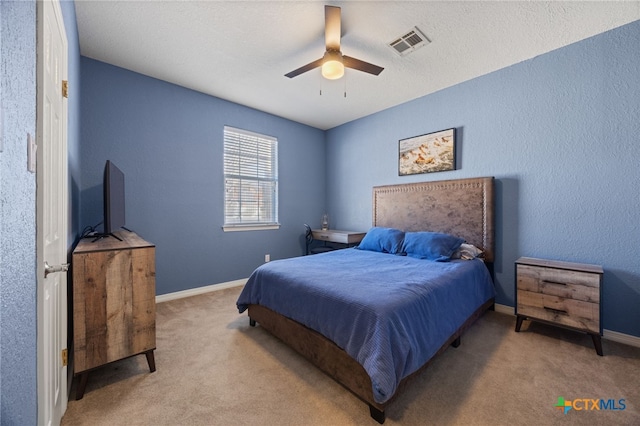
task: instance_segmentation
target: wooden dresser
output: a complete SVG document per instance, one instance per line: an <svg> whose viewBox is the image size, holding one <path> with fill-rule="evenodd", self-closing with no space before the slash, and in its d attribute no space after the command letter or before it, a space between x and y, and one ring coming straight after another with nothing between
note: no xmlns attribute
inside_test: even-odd
<svg viewBox="0 0 640 426"><path fill-rule="evenodd" d="M516 261L516 314L517 318L515 331L519 333L523 320L528 319L560 326L591 334L597 354L602 356L601 337L602 333L601 314L601 298L603 270L601 266L522 257Z"/></svg>
<svg viewBox="0 0 640 426"><path fill-rule="evenodd" d="M156 347L155 320L155 246L128 230L114 233L121 241L111 236L94 241L89 238L82 239L74 250L72 258L73 276L73 335L74 375L80 375L80 381L76 393L77 400L83 397L89 371L105 364L139 354L145 354L151 372L155 371L154 351Z"/></svg>

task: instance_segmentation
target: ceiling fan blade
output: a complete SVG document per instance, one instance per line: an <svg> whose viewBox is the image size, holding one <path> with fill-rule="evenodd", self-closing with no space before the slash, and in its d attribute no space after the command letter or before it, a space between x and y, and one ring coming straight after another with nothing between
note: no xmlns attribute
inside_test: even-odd
<svg viewBox="0 0 640 426"><path fill-rule="evenodd" d="M297 69L286 74L285 73L285 77L293 78L294 77L311 70L318 67L322 66L323 62L323 58L321 58L301 67Z"/></svg>
<svg viewBox="0 0 640 426"><path fill-rule="evenodd" d="M341 27L341 8L332 6L325 5L325 41L326 49L340 51Z"/></svg>
<svg viewBox="0 0 640 426"><path fill-rule="evenodd" d="M384 68L378 66L358 59L343 55L343 65L346 67L361 71L375 75L379 75L384 69Z"/></svg>

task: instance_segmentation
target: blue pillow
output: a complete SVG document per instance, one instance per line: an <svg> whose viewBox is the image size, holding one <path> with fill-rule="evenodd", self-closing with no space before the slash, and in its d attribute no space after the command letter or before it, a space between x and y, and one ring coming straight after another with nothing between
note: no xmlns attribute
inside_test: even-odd
<svg viewBox="0 0 640 426"><path fill-rule="evenodd" d="M429 232L406 232L404 239L403 250L408 256L423 259L427 259L437 261L449 261L452 255L460 246L466 240L450 235L441 233Z"/></svg>
<svg viewBox="0 0 640 426"><path fill-rule="evenodd" d="M404 236L404 232L400 230L392 228L372 227L366 234L360 243L357 248L364 250L395 254L401 253Z"/></svg>

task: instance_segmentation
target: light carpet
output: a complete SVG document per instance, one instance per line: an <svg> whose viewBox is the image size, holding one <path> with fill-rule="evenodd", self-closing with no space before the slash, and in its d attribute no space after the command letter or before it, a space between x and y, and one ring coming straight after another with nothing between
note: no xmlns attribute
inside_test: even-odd
<svg viewBox="0 0 640 426"><path fill-rule="evenodd" d="M150 374L144 355L115 362L90 373L84 399L75 401L75 380L63 425L377 425L369 415L368 406L260 327L250 327L246 314L238 314L235 302L241 287L157 304L157 329L156 372ZM597 356L589 336L563 329L525 321L520 334L514 331L516 317L488 311L463 335L459 348L449 348L415 379L387 409L387 425L640 425L640 349L603 340L604 357ZM559 396L568 401L587 399L615 400L615 410L593 410L592 403L564 413L556 407Z"/></svg>

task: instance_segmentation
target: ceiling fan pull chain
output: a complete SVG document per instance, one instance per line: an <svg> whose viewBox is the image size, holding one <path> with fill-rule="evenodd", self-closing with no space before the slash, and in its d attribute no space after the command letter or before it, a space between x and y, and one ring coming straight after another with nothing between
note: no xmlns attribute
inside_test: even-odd
<svg viewBox="0 0 640 426"><path fill-rule="evenodd" d="M345 72L344 85L344 98L348 97L347 96L347 81L346 74Z"/></svg>

